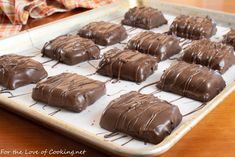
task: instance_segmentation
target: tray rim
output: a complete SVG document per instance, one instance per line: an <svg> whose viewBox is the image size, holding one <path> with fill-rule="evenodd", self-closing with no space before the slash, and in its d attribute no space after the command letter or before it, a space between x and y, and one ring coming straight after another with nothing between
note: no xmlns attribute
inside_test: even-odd
<svg viewBox="0 0 235 157"><path fill-rule="evenodd" d="M28 29L21 31L16 34L9 36L1 38L0 37L0 42L4 40L10 39L16 37L16 36L20 36L25 34L29 31L33 31L49 26L54 25L59 23L64 22L78 16L85 15L87 14L88 15L94 12L97 12L97 10L101 10L101 8L109 7L115 5L123 6L127 7L131 7L130 1L136 2L137 4L142 3L145 5L155 0L118 0L118 2L103 6L104 7L97 8L90 10L77 14L70 16L54 21L41 25ZM235 18L235 13L225 12L217 10L212 9L200 8L196 6L181 4L176 3L172 2L167 2L159 1L159 5L165 4L166 5L180 7L201 11L205 12L209 12L213 14L220 14L226 16L234 16Z"/></svg>
<svg viewBox="0 0 235 157"><path fill-rule="evenodd" d="M121 148L115 149L116 145L108 141L105 142L100 138L94 135L87 133L85 129L77 128L75 129L64 122L60 121L55 117L50 116L38 111L33 108L27 108L29 107L23 104L8 98L6 96L0 95L0 101L5 109L12 111L21 116L23 116L31 120L34 120L41 123L41 124L65 135L70 136L77 139L83 140L89 144L98 146L101 149L117 155L141 156L147 156L145 155L151 156L160 155L168 150L177 142L189 131L203 118L217 106L218 106L221 101L235 90L235 81L230 84L218 95L203 108L195 113L189 120L182 125L175 131L169 136L165 138L165 140L159 144L151 147L152 148L143 148L138 150L138 153L135 149L127 148L119 149ZM187 127L184 126L189 123ZM94 141L94 137L96 140Z"/></svg>
<svg viewBox="0 0 235 157"><path fill-rule="evenodd" d="M0 101L3 105L3 107L29 119L33 118L35 120L40 122L44 125L48 126L52 126L54 130L58 131L68 136L72 136L72 137L84 140L90 144L98 146L102 149L111 153L122 155L140 156L151 155L158 155L163 153L169 149L189 131L193 127L203 118L219 104L225 97L234 91L235 87L235 81L234 81L226 87L219 95L210 102L202 109L196 112L188 121L188 122L178 128L177 132L174 132L169 136L161 143L157 145L152 147L151 149L147 148L139 149L138 153L135 149L126 148L122 149L118 148L119 149L113 149L115 148L113 143L108 144L101 139L96 136L88 134L84 129L78 128L75 129L67 124L60 121L56 118L45 114L40 112L35 109L26 107L27 106L17 102L4 96L0 95ZM54 25L65 21L66 20L70 20L74 17L79 17L83 15L89 15L95 12L100 9L95 9L76 15L69 17L40 26L34 28L29 30L30 31L41 30L39 29ZM10 39L14 39L15 36L19 36L27 34L29 32L26 30L18 34L0 40L0 44L4 40ZM187 123L191 123L185 130L184 128ZM98 141L93 141L91 137L95 137ZM214 12L223 14L225 13L212 10ZM189 8L193 8L197 9L197 7L191 7L186 6ZM174 134L177 138L172 139ZM206 9L201 10L211 11ZM163 2L167 5L168 3ZM79 129L79 133L77 132ZM115 4L110 4L113 5Z"/></svg>

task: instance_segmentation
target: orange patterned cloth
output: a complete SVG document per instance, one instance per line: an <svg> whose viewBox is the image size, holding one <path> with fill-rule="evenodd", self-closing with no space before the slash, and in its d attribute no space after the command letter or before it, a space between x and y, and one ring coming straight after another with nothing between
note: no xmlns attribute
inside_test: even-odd
<svg viewBox="0 0 235 157"><path fill-rule="evenodd" d="M46 16L48 16L56 12L63 12L71 10L75 8L81 7L84 8L96 8L105 4L110 3L115 0L0 0L0 37L4 37L9 36L16 33L20 31L23 25L27 23L29 17L34 18L42 18Z"/></svg>

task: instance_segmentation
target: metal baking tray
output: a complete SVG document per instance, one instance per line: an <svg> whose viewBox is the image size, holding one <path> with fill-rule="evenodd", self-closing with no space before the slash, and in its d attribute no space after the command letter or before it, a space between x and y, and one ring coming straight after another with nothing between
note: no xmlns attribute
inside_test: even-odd
<svg viewBox="0 0 235 157"><path fill-rule="evenodd" d="M129 136L125 136L121 133L111 136L104 136L111 133L99 127L99 123L101 115L104 109L109 103L112 100L127 92L140 89L142 86L159 80L162 73L174 60L167 60L158 64L158 70L145 81L140 84L122 80L114 84L110 83L107 84L107 94L100 99L81 113L74 113L64 110L60 110L55 107L51 107L41 103L36 103L32 100L31 95L32 89L36 84L24 86L8 93L0 94L0 100L1 106L42 124L53 129L80 141L83 141L96 147L103 151L118 155L133 156L152 156L159 155L165 152L169 149L187 133L193 127L232 92L235 90L235 66L231 67L223 76L226 82L226 87L221 93L199 110L188 116L184 117L180 125L167 137L160 143L155 145L136 140ZM10 53L14 53L31 56L40 62L46 62L49 58L41 57L40 51L44 43L60 35L68 33L75 33L84 25L92 21L97 21L101 20L119 23L123 17L124 13L130 8L139 5L151 6L162 11L168 20L168 24L152 30L155 32L166 32L169 28L169 26L175 17L180 14L197 15L210 15L217 23L218 33L211 39L215 41L220 41L223 34L229 31L229 27L235 26L235 15L231 14L192 7L160 2L153 0L145 1L123 0L112 4L76 15L51 23L28 30L22 32L16 35L6 38L0 40L0 55ZM43 64L50 76L64 72L73 72L84 75L97 80L105 81L110 78L98 75L91 75L96 71L91 65L98 66L99 60L86 62L72 66L61 64L54 66L57 61L53 61ZM200 107L202 103L191 99L185 98L177 99L181 96L170 93L163 92L153 94L160 98L169 101L178 106L182 114L188 113ZM104 47L100 46L103 53L109 49L115 47L124 48L127 41L136 34L145 30L124 26L128 31L129 35L128 39L112 46ZM150 86L142 91L142 93L154 93L156 86Z"/></svg>

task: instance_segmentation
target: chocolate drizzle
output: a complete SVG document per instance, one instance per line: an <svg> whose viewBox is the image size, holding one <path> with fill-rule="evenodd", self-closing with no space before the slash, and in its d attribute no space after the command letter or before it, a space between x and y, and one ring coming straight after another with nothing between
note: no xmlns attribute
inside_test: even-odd
<svg viewBox="0 0 235 157"><path fill-rule="evenodd" d="M99 65L99 69L96 71L100 74L108 76L117 78L117 80L122 79L138 82L141 82L145 80L148 76L152 74L157 67L157 59L154 57L148 55L142 54L136 51L126 50L112 49L110 50L104 54L104 56Z"/></svg>
<svg viewBox="0 0 235 157"><path fill-rule="evenodd" d="M220 74L215 71L211 70L206 67L200 65L194 64L189 64L185 62L178 62L175 64L171 65L171 67L166 70L161 77L160 81L157 85L158 88L164 91L168 91L200 101L206 102L212 99L223 90L225 86L225 82Z"/></svg>
<svg viewBox="0 0 235 157"><path fill-rule="evenodd" d="M122 25L118 24L111 23L102 21L98 22L92 22L80 29L78 33L81 37L88 38L92 40L97 44L104 46L111 45L115 44L127 38L127 33L125 29Z"/></svg>
<svg viewBox="0 0 235 157"><path fill-rule="evenodd" d="M131 26L135 27L139 27L145 29L150 29L158 27L162 25L167 24L167 21L163 15L162 12L156 9L149 7L133 7L135 8L131 8L128 12L126 12L123 21L122 19L122 24Z"/></svg>
<svg viewBox="0 0 235 157"><path fill-rule="evenodd" d="M142 87L137 91L140 92L144 89L148 87L156 84L160 82L159 81L155 81L157 82L150 83Z"/></svg>
<svg viewBox="0 0 235 157"><path fill-rule="evenodd" d="M118 132L115 132L111 133L104 135L104 138L109 138L113 137L117 135L119 135L119 133Z"/></svg>
<svg viewBox="0 0 235 157"><path fill-rule="evenodd" d="M105 132L101 132L96 134L96 135L100 135L108 133L107 131Z"/></svg>
<svg viewBox="0 0 235 157"><path fill-rule="evenodd" d="M235 48L235 29L231 29L227 34L223 36L224 38L223 39L223 43L233 46L234 50Z"/></svg>
<svg viewBox="0 0 235 157"><path fill-rule="evenodd" d="M88 61L87 63L96 70L98 69L98 68Z"/></svg>
<svg viewBox="0 0 235 157"><path fill-rule="evenodd" d="M208 16L204 17L197 16L179 15L181 16L176 17L170 27L169 34L174 34L180 37L196 40L204 38L209 38L217 32L215 31L217 31L215 22Z"/></svg>
<svg viewBox="0 0 235 157"><path fill-rule="evenodd" d="M25 93L16 95L10 94L12 95L7 98L13 98L27 95L31 94L33 92L27 92L29 93Z"/></svg>
<svg viewBox="0 0 235 157"><path fill-rule="evenodd" d="M124 89L120 90L116 92L111 94L107 94L107 96L113 96L122 92L125 92L127 90L122 90Z"/></svg>
<svg viewBox="0 0 235 157"><path fill-rule="evenodd" d="M181 45L183 48L193 42L191 41L193 40L186 40L184 41L183 41Z"/></svg>
<svg viewBox="0 0 235 157"><path fill-rule="evenodd" d="M98 59L100 54L100 51L98 46L96 46L92 40L83 38L77 35L64 35L56 38L46 43L43 48L41 52L43 55L58 61L69 65L73 65L81 62L93 59Z"/></svg>
<svg viewBox="0 0 235 157"><path fill-rule="evenodd" d="M184 98L185 97L181 96L173 100L169 101L169 103L171 103L175 102Z"/></svg>
<svg viewBox="0 0 235 157"><path fill-rule="evenodd" d="M220 73L224 73L228 68L232 66L235 62L234 50L233 47L229 46L226 45L221 43L213 42L207 39L203 39L201 40L195 41L185 49L183 54L182 59L183 60L190 63L194 63L203 65L214 70L218 70Z"/></svg>
<svg viewBox="0 0 235 157"><path fill-rule="evenodd" d="M131 28L127 30L129 33L134 31L138 29L136 28L131 27Z"/></svg>
<svg viewBox="0 0 235 157"><path fill-rule="evenodd" d="M157 57L158 61L161 61L166 59L180 52L181 51L181 47L179 45L179 41L175 36L157 33L151 32L142 32L137 35L130 40L129 41L127 45L128 48L134 50L138 50L138 51L143 53L152 55L156 57Z"/></svg>
<svg viewBox="0 0 235 157"><path fill-rule="evenodd" d="M38 104L37 100L36 102L35 102L28 107L32 107Z"/></svg>
<svg viewBox="0 0 235 157"><path fill-rule="evenodd" d="M105 94L105 84L102 82L90 79L87 78L87 77L75 74L67 73L63 73L52 77L50 77L45 81L38 83L36 87L33 90L32 98L37 101L43 102L51 106L55 106L65 108L72 111L79 112L85 109L87 106L92 104L103 95Z"/></svg>
<svg viewBox="0 0 235 157"><path fill-rule="evenodd" d="M185 117L190 115L201 109L205 106L206 106L207 103L202 103L202 104L192 111L183 115L183 117Z"/></svg>
<svg viewBox="0 0 235 157"><path fill-rule="evenodd" d="M51 66L51 68L55 68L60 62L59 61L57 62Z"/></svg>
<svg viewBox="0 0 235 157"><path fill-rule="evenodd" d="M45 109L48 105L46 105L46 104L42 106L42 109L45 110Z"/></svg>
<svg viewBox="0 0 235 157"><path fill-rule="evenodd" d="M45 64L53 61L53 59L49 59L49 60L43 62L40 64Z"/></svg>
<svg viewBox="0 0 235 157"><path fill-rule="evenodd" d="M48 114L48 115L53 116L61 111L61 109L59 109L55 111Z"/></svg>
<svg viewBox="0 0 235 157"><path fill-rule="evenodd" d="M130 139L126 142L120 145L123 146L129 143L133 140L135 139L133 138Z"/></svg>
<svg viewBox="0 0 235 157"><path fill-rule="evenodd" d="M0 94L10 94L12 98L14 95L11 93L13 92L7 91L1 91Z"/></svg>
<svg viewBox="0 0 235 157"><path fill-rule="evenodd" d="M8 54L10 55L6 55L0 56L0 84L7 88L12 90L17 88L23 86L33 83L35 83L46 77L47 77L47 73L43 67L42 64L30 58L31 57L22 56L14 54Z"/></svg>
<svg viewBox="0 0 235 157"><path fill-rule="evenodd" d="M180 123L182 117L177 106L172 105L165 101L159 99L150 94L141 94L137 92L131 92L121 96L121 97L114 100L109 104L103 113L100 123L101 127L110 131L114 132L118 131L123 132L130 135L143 140L149 142L156 144L162 141L166 136L170 134L175 127Z"/></svg>
<svg viewBox="0 0 235 157"><path fill-rule="evenodd" d="M113 142L123 138L128 137L127 135L123 135L121 136L116 138L110 141Z"/></svg>

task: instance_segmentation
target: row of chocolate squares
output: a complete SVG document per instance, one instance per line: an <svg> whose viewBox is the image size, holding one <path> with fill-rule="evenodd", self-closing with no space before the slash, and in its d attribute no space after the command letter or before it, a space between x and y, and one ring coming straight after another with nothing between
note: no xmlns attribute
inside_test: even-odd
<svg viewBox="0 0 235 157"><path fill-rule="evenodd" d="M172 132L174 128L178 126L182 119L182 115L177 106L173 105L166 101L159 99L152 94L141 94L140 92L132 91L110 102L101 116L100 126L112 132L120 131L142 140L156 144L160 142L168 135ZM80 112L95 102L106 93L106 83L88 78L74 73L63 73L58 75L49 77L44 81L39 82L33 90L32 97L36 102L42 102L48 105L60 107L76 112ZM172 92L201 101L209 101L222 91L226 84L220 74L215 71L203 66L195 64L191 64L180 61L169 67L162 75L160 80L157 84L157 88L164 91L168 91ZM8 60L5 60L5 64L1 64L0 83L8 84L12 81L17 84L35 82L47 76L47 72L43 70L43 66L39 63L31 59L14 55L8 55ZM20 60L25 60L18 64Z"/></svg>
<svg viewBox="0 0 235 157"><path fill-rule="evenodd" d="M205 17L199 16L179 15L181 16L177 16L170 26L168 33L170 35L174 35L185 38L189 39L196 40L204 38L209 38L214 35L217 31L216 25L214 21L208 16ZM112 45L121 41L127 38L127 33L125 29L122 25L106 22L100 21L102 22L92 22L80 29L78 34L82 37L88 38L93 40L97 44L105 46ZM122 24L145 29L149 29L156 28L163 25L167 23L167 21L163 15L161 11L150 7L136 7L129 10L125 15L123 21L122 19ZM231 45L235 47L235 39L234 35L235 33L234 29L232 29L224 38L223 42Z"/></svg>
<svg viewBox="0 0 235 157"><path fill-rule="evenodd" d="M179 42L175 37L164 34L149 32L142 32L131 39L127 44L129 49L122 50L115 48L106 52L100 62L97 73L104 75L137 82L141 82L143 81L156 70L157 62L164 60L177 53L181 50ZM100 56L100 49L92 40L80 37L79 35L62 35L46 43L41 51L43 55L59 61L63 63L71 65L93 59L98 59ZM235 61L234 51L233 47L221 43L213 42L208 39L203 39L192 42L184 51L181 60L190 63L200 64L209 68L223 73L233 65ZM19 65L24 64L29 58L21 56L5 55L0 57L0 64L3 73L6 71L13 72L17 69ZM3 84L10 89L14 89L22 85L22 81L15 81L13 80L4 82L2 78ZM156 54L150 53L150 51L155 53ZM25 67L24 68L30 67L30 65ZM28 62L29 64L33 62ZM133 49L135 50L128 50Z"/></svg>
<svg viewBox="0 0 235 157"><path fill-rule="evenodd" d="M83 38L78 35L68 35L70 34L60 36L46 43L41 51L43 55L50 58L66 64L71 65L77 64L84 61L100 58L100 48L90 39ZM223 74L228 68L234 64L235 60L233 47L223 43L210 41L209 39L202 39L191 42L191 44L184 49L181 59L189 63L194 63L203 65L218 71ZM123 52L127 52L132 53L128 50L136 51L153 56L154 56L158 63L159 62L165 60L176 54L178 54L181 50L180 42L175 36L159 33L150 32L142 32L138 34L129 40L125 49ZM114 54L118 53L114 50L110 50L104 54L104 59L115 62L131 62L131 60L122 55L113 57L110 53ZM144 81L146 77L144 78L134 79L128 79L130 80L139 82ZM140 57L146 58L146 55L137 55ZM96 40L102 38L100 35Z"/></svg>
<svg viewBox="0 0 235 157"><path fill-rule="evenodd" d="M217 29L215 24L210 17L189 16L185 15L181 15L176 18L171 25L168 33L172 35L173 34L182 37L190 39L194 39L209 38L216 33ZM92 39L95 43L103 46L112 45L121 41L127 38L127 33L125 28L120 24L116 24L108 22L101 21L99 22L92 22L80 29L78 34L82 37ZM161 11L150 7L136 7L131 9L125 14L124 18L121 23L125 25L128 25L133 27L137 27L145 29L150 29L159 27L167 23L167 21L163 15Z"/></svg>
<svg viewBox="0 0 235 157"><path fill-rule="evenodd" d="M100 62L97 72L103 75L137 82L142 82L157 69L157 62L168 58L174 54L178 53L181 49L181 48L177 39L167 35L151 32L142 32L129 41L127 45L131 50L128 49L122 50L115 48L106 52ZM100 50L96 44L90 39L83 38L77 35L64 35L56 38L45 44L42 50L43 55L67 64L71 65L92 59L98 59L100 56ZM201 39L194 42L185 49L181 58L184 62L200 64L209 68L223 73L233 65L235 61L234 51L232 47L221 43L213 42L208 39ZM20 65L25 63L29 58L23 56L5 55L0 57L0 64L3 76L4 71L14 72ZM20 81L12 78L11 81L5 81L2 79L3 84L9 89L14 89L20 86L25 81ZM156 54L148 55L151 50L156 52ZM26 69L30 67L31 60L25 68ZM145 40L148 37L154 40ZM41 69L44 69L41 64ZM136 49L140 51L140 52L134 50Z"/></svg>
<svg viewBox="0 0 235 157"><path fill-rule="evenodd" d="M111 45L123 41L127 36L125 28L121 25L102 21L100 22L93 22L86 25L79 30L78 35L62 35L46 43L41 51L43 55L69 65L76 64L88 60L95 59L99 59L100 55L100 48L94 43L101 45ZM201 64L215 70L217 70L221 73L224 73L230 66L234 64L234 50L232 46L228 46L225 44L213 42L208 39L203 39L192 42L184 52L182 59L187 62L192 63ZM174 36L165 34L150 32L141 32L128 41L126 49L136 50L142 53L149 54L155 57L158 62L167 59L181 51L180 41ZM147 7L142 7L138 8L136 7L131 9L125 14L125 19L122 21L134 20L133 24L138 24L138 21L147 22L143 18L155 17L155 16L146 16L149 12L151 15L160 14L156 17L163 16L161 12L155 9ZM202 21L208 21L195 18L198 24L192 24L195 26L186 26L184 32L191 34L195 34L195 28L201 26ZM233 29L224 38L225 43L231 43L230 38L233 38ZM188 17L187 24L191 21L195 21L193 17ZM182 19L174 21L181 21L184 16L175 19ZM116 57L118 61L124 59ZM134 15L142 15L145 17L139 16L135 17ZM139 82L144 80L132 80ZM204 18L208 20L208 17ZM199 30L203 32L203 29ZM201 36L205 38L207 36ZM192 32L190 33L191 28Z"/></svg>
<svg viewBox="0 0 235 157"><path fill-rule="evenodd" d="M189 39L196 40L204 38L209 38L216 33L217 29L216 27L216 23L208 16L204 17L198 16L181 15L176 17L171 25L170 24L169 34L173 34L178 36L181 37ZM162 12L157 9L156 9L149 7L134 7L129 10L125 15L123 21L122 19L122 24L145 29L149 29L156 28L163 25L168 23L168 22L162 13Z"/></svg>
<svg viewBox="0 0 235 157"><path fill-rule="evenodd" d="M170 26L170 28L168 34L174 35L185 38L189 39L196 40L204 38L209 38L214 35L217 31L216 24L214 20L208 16L204 17L200 16L181 15L176 17ZM163 25L168 23L168 22L162 13L162 12L157 9L156 9L149 7L134 7L129 10L125 15L123 21L122 19L122 24L127 25L134 27L137 27L149 30L150 29L156 28ZM224 37L224 38L223 42L233 46L235 49L235 30L231 28L231 31L227 33Z"/></svg>
<svg viewBox="0 0 235 157"><path fill-rule="evenodd" d="M159 83L157 83L157 87L162 90L167 91L173 92L193 99L201 101L206 102L210 100L216 96L225 86L225 82L220 74L216 71L210 69L204 66L196 64L191 64L181 61L176 61L176 63L172 63L172 65L167 69L164 72ZM128 80L139 82L145 79L154 72L157 68L157 63L154 57L133 51L127 50L112 49L109 53L106 53L107 56L101 60L100 65L97 71L99 74L113 78ZM42 64L34 60L29 57L11 54L0 56L0 84L4 86L8 89L13 89L32 83L36 83L43 79L47 77L47 73ZM66 89L75 87L69 85L71 82L78 81L78 85L75 83L72 85L79 86L79 80L74 79L69 81L65 79L61 76L50 77L47 81L43 81L36 86L39 86L48 81L52 84L51 78L56 78L57 86L48 85L53 88L60 88L60 81L67 84ZM87 84L86 83L80 88L85 88ZM45 93L41 94L45 96ZM61 85L63 87L66 85ZM84 83L83 81L80 83Z"/></svg>

